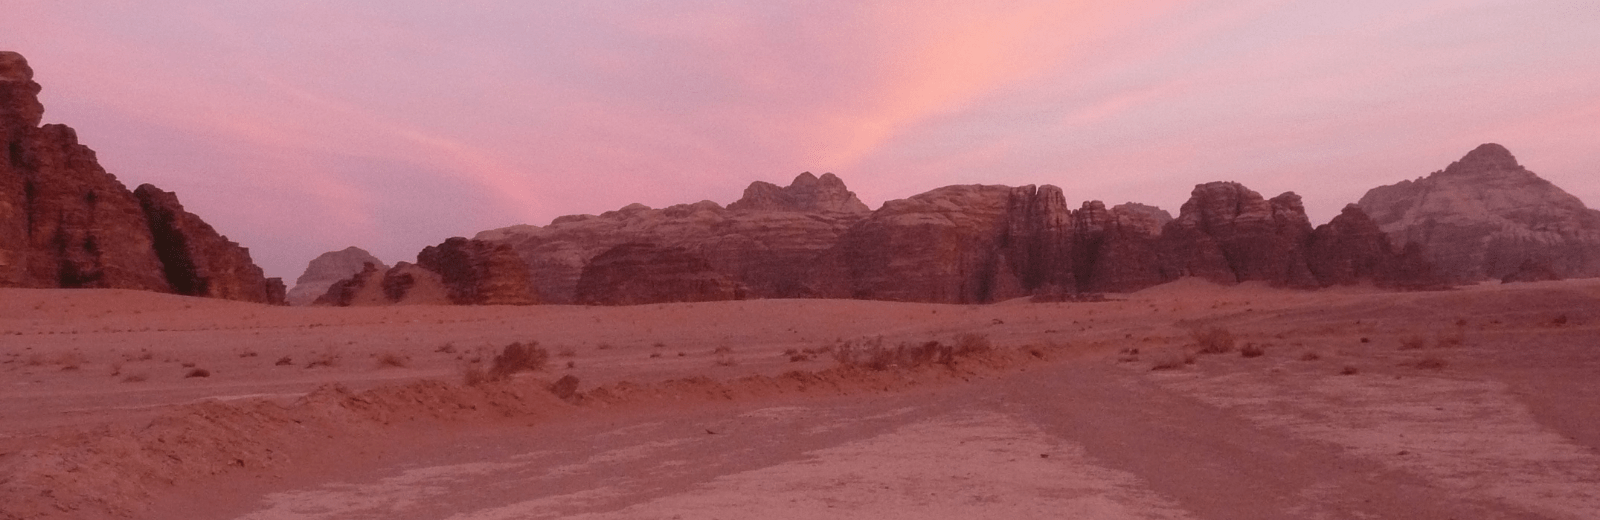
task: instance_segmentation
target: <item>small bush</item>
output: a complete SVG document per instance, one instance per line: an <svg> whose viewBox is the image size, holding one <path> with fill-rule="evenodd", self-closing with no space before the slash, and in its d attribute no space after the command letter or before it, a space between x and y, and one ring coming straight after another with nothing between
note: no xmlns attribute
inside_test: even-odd
<svg viewBox="0 0 1600 520"><path fill-rule="evenodd" d="M282 356L275 362L275 366L285 366L293 364L293 359L289 356Z"/></svg>
<svg viewBox="0 0 1600 520"><path fill-rule="evenodd" d="M494 359L491 366L486 375L489 380L497 381L507 379L517 372L528 371L535 371L543 369L548 361L549 355L546 349L539 347L537 341L530 341L525 344L516 342L509 344Z"/></svg>
<svg viewBox="0 0 1600 520"><path fill-rule="evenodd" d="M1191 336L1194 340L1198 348L1198 353L1205 354L1224 354L1232 351L1235 345L1235 339L1231 331L1220 327L1210 327L1204 329L1191 332Z"/></svg>
<svg viewBox="0 0 1600 520"><path fill-rule="evenodd" d="M1449 348L1460 347L1464 345L1465 339L1463 331L1458 330L1453 332L1441 334L1436 337L1435 343L1438 348Z"/></svg>
<svg viewBox="0 0 1600 520"><path fill-rule="evenodd" d="M391 353L383 353L377 357L376 363L379 368L389 367L402 368L408 367L411 359L407 356Z"/></svg>
<svg viewBox="0 0 1600 520"><path fill-rule="evenodd" d="M550 385L549 391L559 398L565 400L570 400L577 396L577 390L580 383L578 378L570 374L564 376Z"/></svg>
<svg viewBox="0 0 1600 520"><path fill-rule="evenodd" d="M315 355L311 360L306 363L305 368L330 367L336 367L341 361L342 357L336 350L329 348L320 353Z"/></svg>
<svg viewBox="0 0 1600 520"><path fill-rule="evenodd" d="M1242 357L1249 358L1259 357L1265 354L1264 346L1252 343L1248 343L1239 350Z"/></svg>
<svg viewBox="0 0 1600 520"><path fill-rule="evenodd" d="M1321 359L1321 355L1316 352L1305 352L1300 358L1300 360L1305 361L1315 361Z"/></svg>
<svg viewBox="0 0 1600 520"><path fill-rule="evenodd" d="M1342 368L1339 375L1356 375L1359 371L1356 367L1347 365Z"/></svg>
<svg viewBox="0 0 1600 520"><path fill-rule="evenodd" d="M1426 339L1419 335L1412 335L1401 338L1399 350L1417 350L1425 348L1426 344Z"/></svg>
<svg viewBox="0 0 1600 520"><path fill-rule="evenodd" d="M457 349L453 343L448 342L443 345L435 349L434 352L439 353L451 354L457 352Z"/></svg>
<svg viewBox="0 0 1600 520"><path fill-rule="evenodd" d="M1175 350L1168 350L1154 353L1150 356L1152 362L1150 370L1154 371L1171 370L1179 369L1189 364L1193 364L1193 356L1181 351Z"/></svg>
<svg viewBox="0 0 1600 520"><path fill-rule="evenodd" d="M557 356L570 358L576 356L576 350L572 347L564 347L557 351Z"/></svg>
<svg viewBox="0 0 1600 520"><path fill-rule="evenodd" d="M210 377L211 374L210 371L202 368L195 368L186 373L185 378L201 378Z"/></svg>
<svg viewBox="0 0 1600 520"><path fill-rule="evenodd" d="M715 361L716 366L733 366L737 365L737 361L733 357L729 355L719 355Z"/></svg>
<svg viewBox="0 0 1600 520"><path fill-rule="evenodd" d="M1447 361L1442 358L1435 356L1428 356L1409 364L1414 368L1428 370L1441 370L1447 366Z"/></svg>
<svg viewBox="0 0 1600 520"><path fill-rule="evenodd" d="M143 382L148 379L148 375L143 373L136 374L131 374L123 378L122 381L126 383L132 383Z"/></svg>
<svg viewBox="0 0 1600 520"><path fill-rule="evenodd" d="M485 371L480 367L474 364L468 364L462 370L463 384L470 386L474 386L487 381L487 377Z"/></svg>
<svg viewBox="0 0 1600 520"><path fill-rule="evenodd" d="M993 350L993 346L987 335L972 333L960 335L956 340L955 351L955 355L968 355L989 352Z"/></svg>

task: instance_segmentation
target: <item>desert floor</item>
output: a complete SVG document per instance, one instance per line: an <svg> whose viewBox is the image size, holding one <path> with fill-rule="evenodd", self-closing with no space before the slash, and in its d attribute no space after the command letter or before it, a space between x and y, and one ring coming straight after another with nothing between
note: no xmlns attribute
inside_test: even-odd
<svg viewBox="0 0 1600 520"><path fill-rule="evenodd" d="M483 519L564 518L1600 518L1600 280L1473 286L1451 291L1395 293L1363 288L1291 291L1246 284L1227 288L1186 280L1093 303L1005 303L977 306L851 301L779 300L637 306L282 308L129 291L0 289L0 518ZM971 333L996 347L948 365L840 368L827 349L880 337L883 344L953 343ZM468 367L485 365L508 343L537 341L552 354L548 368L473 387L461 383ZM1237 339L1231 352L1199 355L1191 331L1223 327ZM578 378L580 395L559 400L546 386L566 374Z"/></svg>

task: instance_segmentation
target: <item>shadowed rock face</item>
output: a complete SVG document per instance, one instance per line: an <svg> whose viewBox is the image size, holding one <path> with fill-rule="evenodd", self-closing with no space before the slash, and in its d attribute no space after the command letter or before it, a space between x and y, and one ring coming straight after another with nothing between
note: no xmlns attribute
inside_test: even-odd
<svg viewBox="0 0 1600 520"><path fill-rule="evenodd" d="M1421 253L1420 247L1414 246L1397 251L1385 233L1357 206L1352 204L1343 209L1342 213L1326 224L1317 227L1312 235L1308 255L1308 266L1321 285L1351 285L1363 282L1371 282L1380 286L1415 288L1438 286L1444 283Z"/></svg>
<svg viewBox="0 0 1600 520"><path fill-rule="evenodd" d="M1282 286L1309 287L1318 285L1306 265L1305 247L1312 230L1299 197L1290 192L1269 200L1237 183L1214 182L1197 186L1181 210L1178 218L1164 226L1162 244L1164 278L1173 279L1180 276L1194 276L1220 283L1263 281Z"/></svg>
<svg viewBox="0 0 1600 520"><path fill-rule="evenodd" d="M683 248L661 246L643 243L631 243L614 247L591 260L585 268L577 287L577 303L593 305L629 305L655 303L713 301L743 299L746 293L743 287L714 270L709 261Z"/></svg>
<svg viewBox="0 0 1600 520"><path fill-rule="evenodd" d="M454 237L437 246L429 246L419 253L417 265L438 274L447 290L449 301L459 305L527 305L539 303L538 294L532 283L527 266L511 247L504 244Z"/></svg>
<svg viewBox="0 0 1600 520"><path fill-rule="evenodd" d="M1560 277L1600 277L1600 212L1584 206L1581 201L1521 166L1507 149L1497 144L1483 144L1449 166L1426 177L1371 189L1358 203L1397 244L1418 244L1440 271L1456 281L1466 282L1508 276L1530 259L1543 264Z"/></svg>
<svg viewBox="0 0 1600 520"><path fill-rule="evenodd" d="M254 264L247 249L221 235L197 216L184 210L175 195L145 183L134 190L148 221L157 256L161 259L167 279L177 294L276 304L284 303L285 291L281 279L265 277L261 268Z"/></svg>
<svg viewBox="0 0 1600 520"><path fill-rule="evenodd" d="M353 246L342 250L323 253L311 261L292 289L288 292L287 303L294 305L308 305L326 293L331 286L363 271L366 264L372 264L376 269L383 270L387 269L387 265L363 249Z"/></svg>
<svg viewBox="0 0 1600 520"><path fill-rule="evenodd" d="M126 288L262 302L282 302L282 281L264 278L245 250L220 235L194 215L183 211L174 194L150 188L137 195L100 167L93 151L78 143L75 131L63 125L39 125L44 110L37 98L40 88L25 60L16 53L0 52L0 189L0 286Z"/></svg>

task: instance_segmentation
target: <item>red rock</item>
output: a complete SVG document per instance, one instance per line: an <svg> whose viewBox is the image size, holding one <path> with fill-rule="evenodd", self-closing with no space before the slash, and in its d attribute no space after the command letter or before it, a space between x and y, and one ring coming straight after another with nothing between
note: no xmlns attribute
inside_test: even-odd
<svg viewBox="0 0 1600 520"><path fill-rule="evenodd" d="M375 306L425 304L452 304L448 296L449 292L439 274L432 272L410 263L400 262L392 268L385 269L381 265L369 262L364 264L361 270L348 278L331 284L325 293L314 300L313 305L344 306Z"/></svg>
<svg viewBox="0 0 1600 520"><path fill-rule="evenodd" d="M527 305L539 303L538 294L531 280L528 267L512 248L506 244L454 237L437 246L429 246L419 253L417 265L438 274L447 290L449 301L459 305Z"/></svg>
<svg viewBox="0 0 1600 520"><path fill-rule="evenodd" d="M197 216L184 210L176 195L145 183L134 190L146 217L154 242L156 255L162 262L167 279L173 291L179 294L274 304L284 304L284 285L280 279L265 277L262 269L254 264L247 249L221 235Z"/></svg>
<svg viewBox="0 0 1600 520"><path fill-rule="evenodd" d="M1309 246L1308 266L1322 285L1351 285L1364 282L1370 282L1380 286L1423 288L1438 286L1443 283L1416 248L1406 251L1395 248L1385 233L1357 205L1347 205L1340 215L1314 230Z"/></svg>
<svg viewBox="0 0 1600 520"><path fill-rule="evenodd" d="M288 294L286 301L292 305L308 305L327 293L330 287L355 275L363 272L365 264L372 264L377 270L387 270L388 266L365 250L353 246L342 250L323 253L311 261Z"/></svg>
<svg viewBox="0 0 1600 520"><path fill-rule="evenodd" d="M1196 186L1189 201L1182 206L1179 217L1166 225L1161 239L1164 277L1194 276L1225 284L1256 280L1280 286L1309 287L1318 285L1306 265L1305 250L1312 228L1297 195L1286 193L1269 200L1237 183L1214 182Z"/></svg>
<svg viewBox="0 0 1600 520"><path fill-rule="evenodd" d="M577 287L576 303L592 305L630 305L654 303L713 301L743 299L746 291L741 285L716 272L705 258L679 247L666 247L645 243L631 243L616 246L592 259L584 269Z"/></svg>

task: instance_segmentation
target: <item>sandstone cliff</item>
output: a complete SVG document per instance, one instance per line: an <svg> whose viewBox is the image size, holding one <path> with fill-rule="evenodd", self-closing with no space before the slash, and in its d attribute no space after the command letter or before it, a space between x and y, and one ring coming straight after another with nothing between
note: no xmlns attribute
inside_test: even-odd
<svg viewBox="0 0 1600 520"><path fill-rule="evenodd" d="M314 300L313 305L344 306L369 306L431 304L437 305L454 303L449 299L449 292L440 275L407 262L400 262L392 268L384 269L381 264L364 263L360 271L343 280L330 284L325 293Z"/></svg>
<svg viewBox="0 0 1600 520"><path fill-rule="evenodd" d="M1505 147L1495 144L1483 144L1449 166L1426 177L1371 189L1358 203L1393 240L1401 244L1418 244L1440 271L1460 282L1506 277L1531 259L1563 277L1600 277L1600 212L1586 207L1581 201L1523 167Z"/></svg>
<svg viewBox="0 0 1600 520"><path fill-rule="evenodd" d="M577 303L595 305L630 305L656 303L735 300L744 298L745 288L716 271L705 258L679 247L666 247L644 243L630 243L614 247L592 259L583 270L576 291Z"/></svg>
<svg viewBox="0 0 1600 520"><path fill-rule="evenodd" d="M418 266L439 275L452 303L460 305L527 305L539 303L538 293L531 279L528 267L511 247L501 243L454 237L437 246L429 246L418 254Z"/></svg>
<svg viewBox="0 0 1600 520"><path fill-rule="evenodd" d="M309 305L327 292L330 287L355 275L363 272L365 265L370 264L379 270L387 270L387 265L363 249L353 246L342 250L323 253L309 262L305 270L297 279L294 287L289 290L285 301L291 305Z"/></svg>
<svg viewBox="0 0 1600 520"><path fill-rule="evenodd" d="M761 182L753 183L744 197L725 208L711 201L655 209L636 204L599 215L578 215L559 217L546 226L521 225L478 233L477 238L511 245L527 264L542 300L549 303L573 303L584 266L593 258L614 247L631 242L681 248L706 259L717 272L744 286L752 298L822 296L816 283L814 262L820 254L830 249L849 227L866 216L867 208L830 173L818 178L803 172L785 189Z"/></svg>
<svg viewBox="0 0 1600 520"><path fill-rule="evenodd" d="M245 250L219 234L194 215L183 211L174 195L150 188L138 196L100 166L93 151L78 143L75 131L63 125L40 125L43 109L37 98L40 89L27 62L17 53L0 52L0 144L6 152L0 163L0 286L127 288L274 303L283 301L282 280L264 278Z"/></svg>

